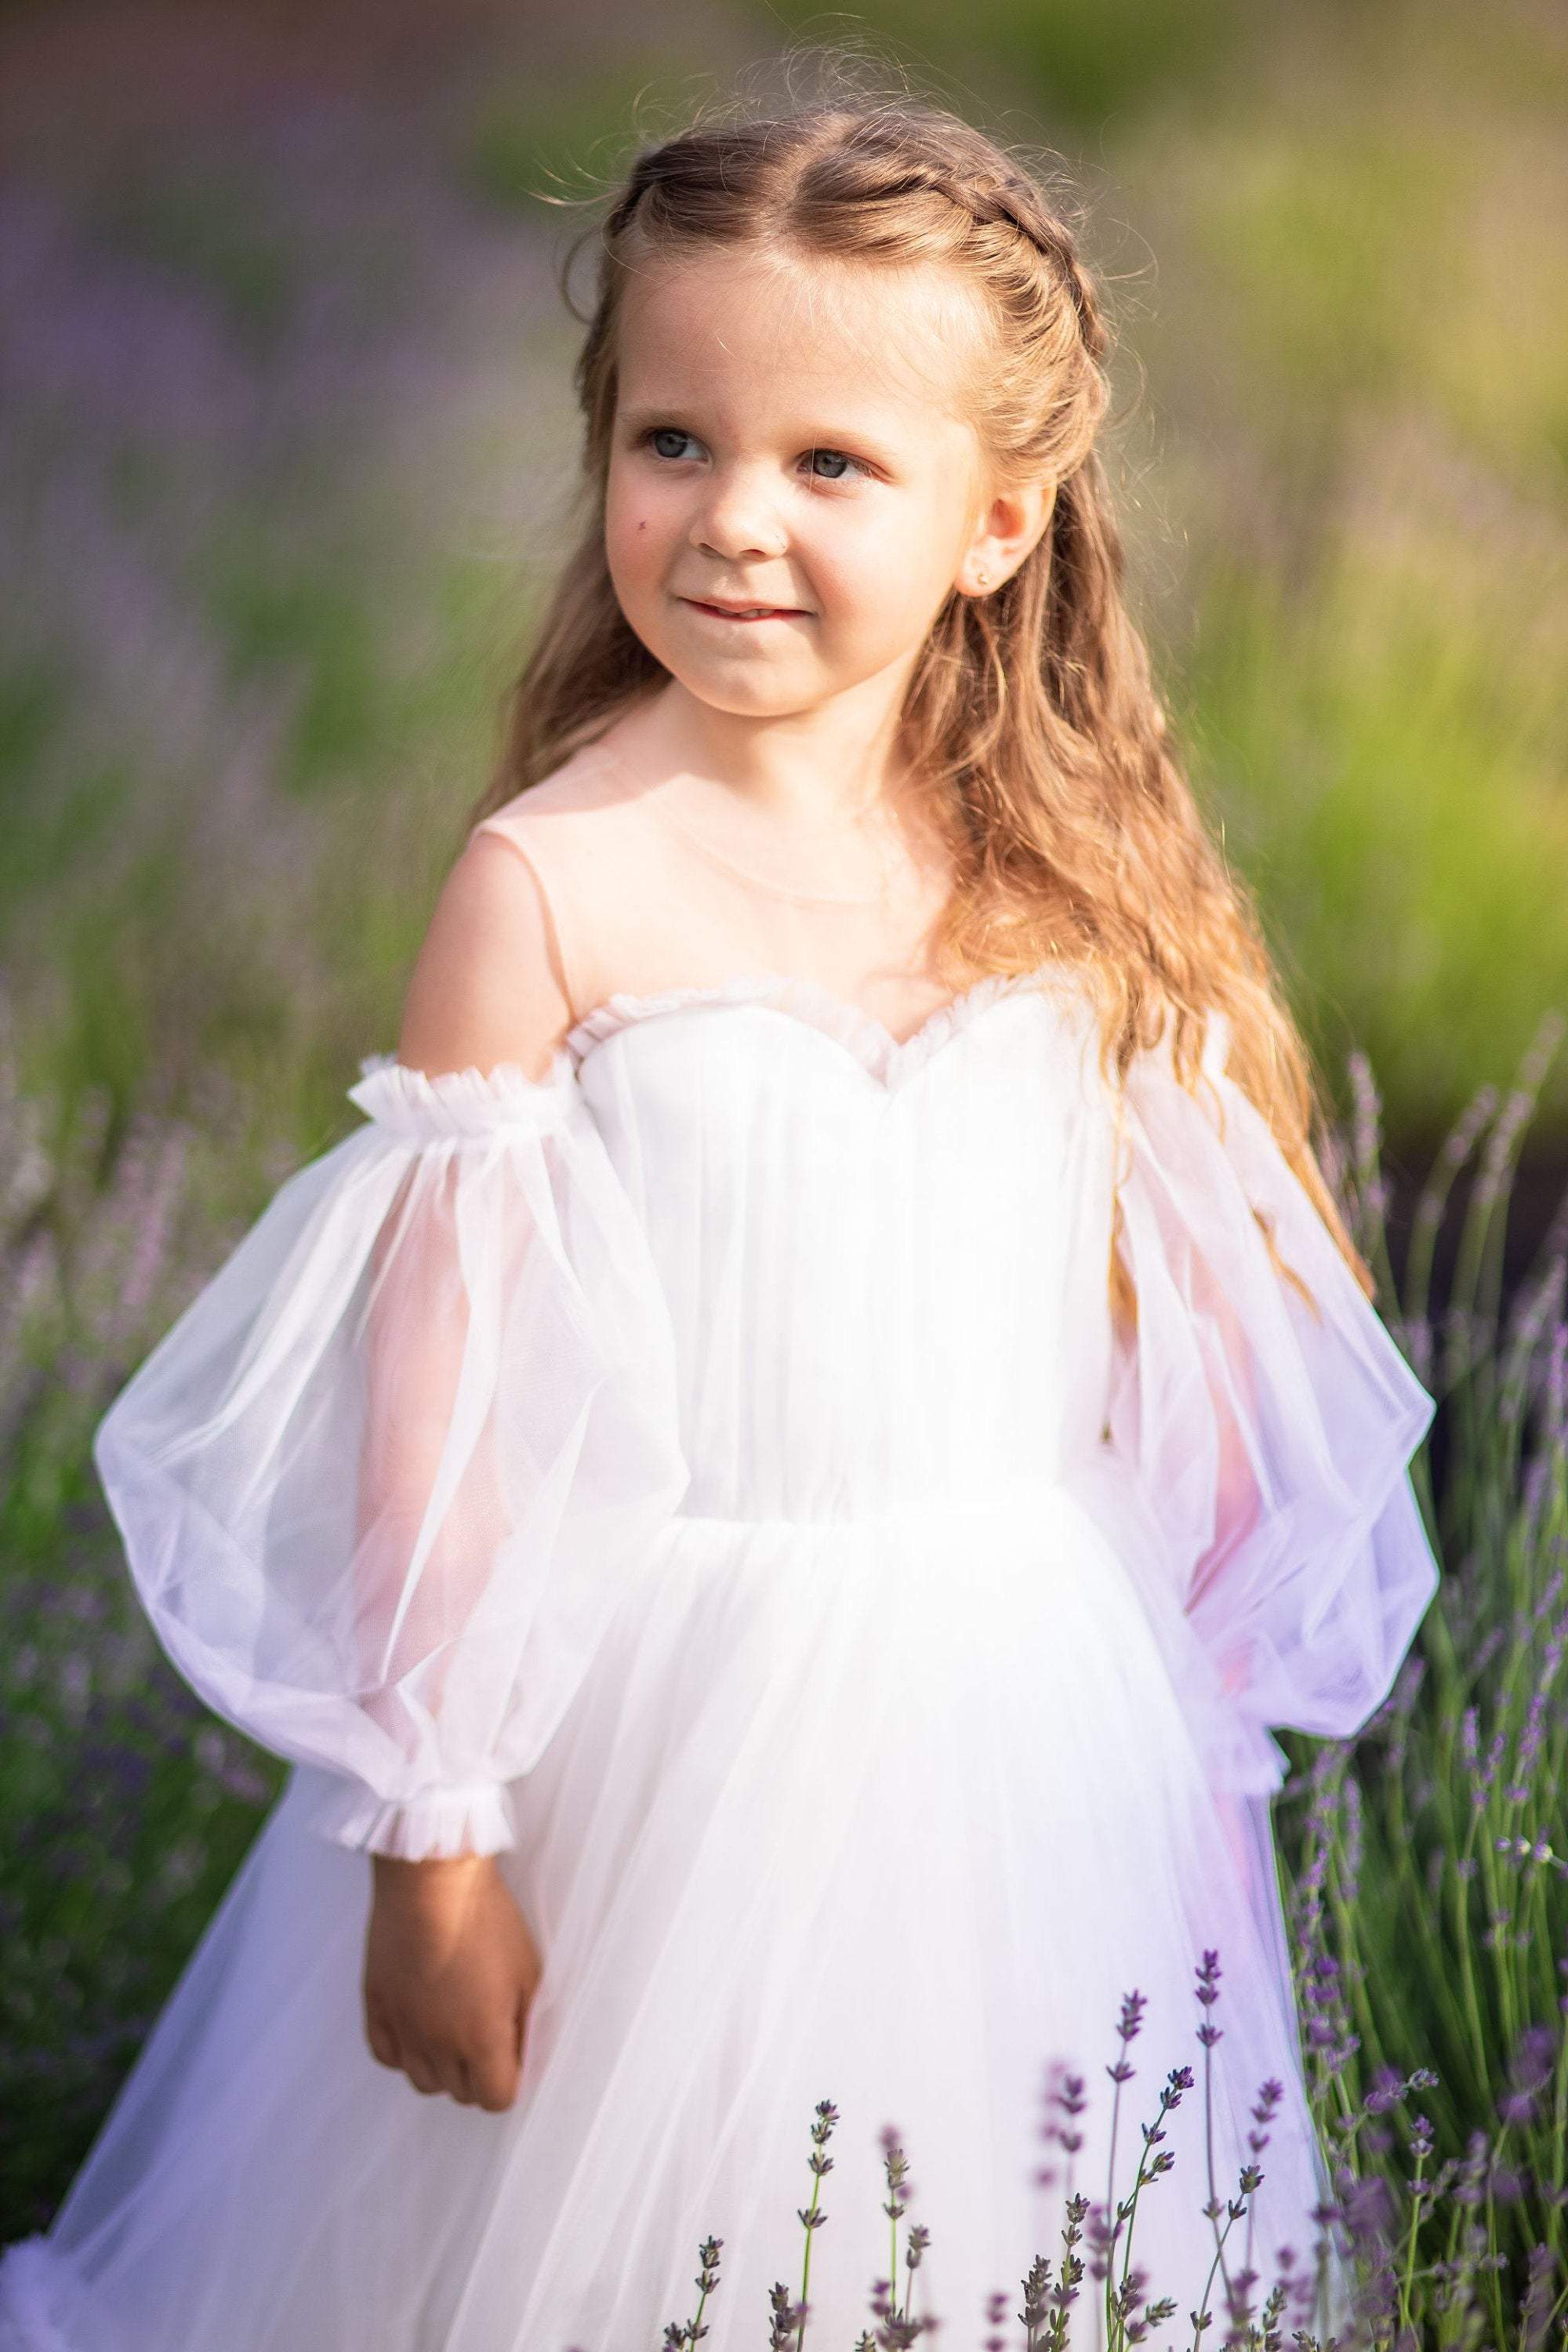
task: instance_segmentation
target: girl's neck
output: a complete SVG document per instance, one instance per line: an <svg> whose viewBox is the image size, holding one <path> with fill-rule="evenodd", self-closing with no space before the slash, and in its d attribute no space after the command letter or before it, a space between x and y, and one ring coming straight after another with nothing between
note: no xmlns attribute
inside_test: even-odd
<svg viewBox="0 0 1568 2352"><path fill-rule="evenodd" d="M832 810L822 816L789 811L765 793L759 803L751 792L652 754L657 751L616 728L595 742L601 755L690 846L733 878L768 896L805 902L850 906L880 905L951 887L949 859L910 782L848 806L835 793Z"/></svg>
<svg viewBox="0 0 1568 2352"><path fill-rule="evenodd" d="M667 685L623 715L612 730L617 753L642 776L684 781L690 788L692 807L733 805L790 838L849 838L857 828L878 829L913 797L908 764L898 745L898 728L881 717L869 731L842 724L803 737L786 725L741 724L711 712Z"/></svg>

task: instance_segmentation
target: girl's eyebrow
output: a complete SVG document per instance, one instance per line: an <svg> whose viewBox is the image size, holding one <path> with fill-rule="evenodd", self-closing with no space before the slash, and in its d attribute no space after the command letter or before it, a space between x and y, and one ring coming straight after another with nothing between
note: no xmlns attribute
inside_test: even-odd
<svg viewBox="0 0 1568 2352"><path fill-rule="evenodd" d="M804 428L792 436L795 446L803 448L857 449L890 465L897 462L897 454L879 434L858 426L823 426ZM680 416L683 404L676 401L662 404L641 404L618 411L617 429L634 435L658 425L672 425Z"/></svg>
<svg viewBox="0 0 1568 2352"><path fill-rule="evenodd" d="M679 411L679 404L672 403L663 405L645 405L633 408L623 407L618 410L616 422L623 430L638 431L660 423L668 425Z"/></svg>

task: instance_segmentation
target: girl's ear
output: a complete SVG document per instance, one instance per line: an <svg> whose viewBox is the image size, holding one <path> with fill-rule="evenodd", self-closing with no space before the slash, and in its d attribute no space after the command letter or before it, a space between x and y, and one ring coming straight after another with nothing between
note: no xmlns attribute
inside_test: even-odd
<svg viewBox="0 0 1568 2352"><path fill-rule="evenodd" d="M984 593L1005 581L1018 569L1045 533L1054 509L1057 492L1056 482L1040 479L995 495L978 520L956 583L962 593Z"/></svg>

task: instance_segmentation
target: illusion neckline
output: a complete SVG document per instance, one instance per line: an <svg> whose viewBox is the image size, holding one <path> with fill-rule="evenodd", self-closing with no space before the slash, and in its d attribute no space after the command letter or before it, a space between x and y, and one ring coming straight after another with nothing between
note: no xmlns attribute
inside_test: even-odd
<svg viewBox="0 0 1568 2352"><path fill-rule="evenodd" d="M594 746L615 771L638 788L651 814L684 839L689 846L727 876L766 896L798 904L861 908L886 905L889 893L886 879L871 893L832 892L806 889L756 872L714 843L668 803L668 788L656 785L605 739L598 738Z"/></svg>

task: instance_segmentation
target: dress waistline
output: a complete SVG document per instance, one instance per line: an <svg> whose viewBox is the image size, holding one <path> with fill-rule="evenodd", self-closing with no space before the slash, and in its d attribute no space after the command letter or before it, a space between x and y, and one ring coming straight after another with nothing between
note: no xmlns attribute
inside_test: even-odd
<svg viewBox="0 0 1568 2352"><path fill-rule="evenodd" d="M844 1510L813 1515L792 1513L721 1514L679 1509L670 1515L677 1526L745 1531L771 1528L834 1529L874 1524L915 1524L921 1527L977 1515L1006 1518L1059 1507L1065 1503L1082 1505L1107 1471L1125 1473L1125 1464L1107 1446L1100 1444L1048 1471L984 1472L966 1477L921 1482L894 1500L850 1503Z"/></svg>

